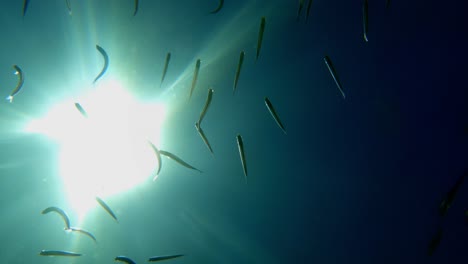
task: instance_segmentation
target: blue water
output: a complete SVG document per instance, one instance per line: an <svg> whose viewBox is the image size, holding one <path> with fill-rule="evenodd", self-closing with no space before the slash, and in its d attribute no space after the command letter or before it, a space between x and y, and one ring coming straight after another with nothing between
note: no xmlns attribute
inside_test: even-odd
<svg viewBox="0 0 468 264"><path fill-rule="evenodd" d="M464 10L460 1L449 3L438 1L392 1L386 10L384 1L369 0L369 43L364 42L362 32L362 1L314 0L307 23L304 10L297 21L298 1L284 0L256 1L242 0L226 1L218 14L209 14L218 4L217 0L140 1L138 13L134 16L134 0L71 0L72 16L68 12L65 1L30 0L26 15L22 16L23 1L3 1L0 5L0 96L7 97L18 81L11 65L19 65L25 74L24 85L11 104L6 101L0 103L0 232L2 236L0 255L3 263L112 263L117 255L125 255L142 264L153 255L186 254L166 263L464 263L468 257L468 228L463 215L468 208L468 182L463 183L445 218L438 216L438 206L457 179L467 169L468 117L468 95L466 86L468 34ZM24 132L25 124L45 115L56 105L106 84L113 79L143 103L163 102L168 113L161 127L160 148L169 150L204 172L198 173L164 159L163 174L153 183L150 179L107 200L119 219L118 224L99 207L92 208L82 225L96 236L98 244L84 236L64 232L59 217L40 214L46 207L57 205L67 211L72 221L76 221L76 212L70 209L59 168L60 144L46 136ZM212 103L203 122L203 128L214 150L212 157L194 128L210 87L215 90ZM325 54L332 59L347 96L343 99L323 61ZM238 133L243 137L248 169L247 182L244 178L235 137ZM76 258L38 256L42 249L75 251L84 255ZM272 101L287 131L284 135L270 115L263 101L266 96ZM104 63L95 45L104 47L110 58L109 68L102 78L91 85ZM260 58L255 62L258 29L262 15L267 18ZM246 54L236 94L231 93L240 50ZM428 244L440 225L444 231L439 246L431 257L427 253ZM203 61L192 99L188 100L195 61L199 58ZM172 57L163 85L159 86L166 54L170 50Z"/></svg>

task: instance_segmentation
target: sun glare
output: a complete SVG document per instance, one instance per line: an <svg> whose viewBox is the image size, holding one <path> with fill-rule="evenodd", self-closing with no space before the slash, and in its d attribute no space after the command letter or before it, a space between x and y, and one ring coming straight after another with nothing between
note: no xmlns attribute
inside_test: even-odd
<svg viewBox="0 0 468 264"><path fill-rule="evenodd" d="M65 192L71 207L81 220L89 209L97 205L94 197L106 198L128 190L150 178L157 165L157 160L148 144L148 140L159 146L160 127L165 117L165 107L159 103L140 103L124 90L118 82L111 81L102 84L90 93L74 101L67 101L52 108L44 118L33 120L27 127L28 132L43 134L57 141L60 145L59 166ZM86 113L87 117L78 110L74 103L79 103Z"/></svg>

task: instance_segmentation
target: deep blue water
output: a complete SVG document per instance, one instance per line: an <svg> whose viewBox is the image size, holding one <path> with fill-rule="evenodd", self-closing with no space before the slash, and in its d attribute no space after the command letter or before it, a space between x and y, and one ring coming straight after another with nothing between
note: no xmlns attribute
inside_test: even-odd
<svg viewBox="0 0 468 264"><path fill-rule="evenodd" d="M468 94L466 85L468 30L462 1L391 1L387 10L384 0L369 0L369 43L363 42L362 1L314 0L307 23L304 10L297 21L298 1L286 0L256 1L252 0L226 1L218 14L209 14L219 2L215 0L191 1L187 0L173 1L140 0L138 12L134 17L134 0L71 0L72 16L62 0L30 0L26 15L22 16L23 1L0 2L0 92L6 97L18 82L11 65L20 65L25 77L24 85L11 104L6 101L0 103L0 226L2 263L112 263L116 255L125 255L142 264L152 255L186 254L166 263L464 263L468 258L468 225L463 215L468 208L468 182L463 184L445 217L438 216L438 208L445 195L467 168L468 118ZM168 113L161 127L160 148L172 151L204 172L198 173L164 160L163 173L156 182L148 180L130 190L106 198L120 219L117 224L97 206L93 207L82 224L99 239L97 244L86 237L63 232L59 217L41 214L42 210L51 205L62 206L75 222L77 213L70 209L59 168L61 144L45 136L22 131L27 123L47 114L55 105L101 87L113 79L142 103L163 102ZM194 127L205 101L208 87L214 88L213 100L202 127L215 151L212 157ZM323 61L325 54L332 59L347 96L343 99ZM82 252L79 258L45 257L38 255L42 248ZM286 136L273 121L263 101L265 95L271 100L287 130ZM243 137L248 169L247 182L243 174L235 137L239 133ZM110 58L109 68L100 80L91 85L104 63L95 45L104 47ZM246 54L236 94L232 89L239 53L243 49ZM440 225L443 229L441 242L432 256L427 256L428 244ZM203 62L192 98L188 100L195 61L199 58ZM266 24L259 60L255 61L259 23L264 15ZM165 57L170 50L172 57L163 85L159 86ZM103 108L108 107L114 99L110 96L101 103Z"/></svg>

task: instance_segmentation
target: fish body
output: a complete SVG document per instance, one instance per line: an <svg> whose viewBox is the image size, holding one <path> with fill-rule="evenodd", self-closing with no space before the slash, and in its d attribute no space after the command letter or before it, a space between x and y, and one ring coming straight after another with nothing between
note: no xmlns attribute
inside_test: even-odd
<svg viewBox="0 0 468 264"><path fill-rule="evenodd" d="M160 86L162 86L162 84L165 78L168 68L171 57L171 53L169 51L166 56L165 62L162 75Z"/></svg>
<svg viewBox="0 0 468 264"><path fill-rule="evenodd" d="M70 227L69 230L73 232L76 232L81 233L85 235L86 235L92 239L96 242L97 242L97 241L94 235L90 232L86 230L76 227Z"/></svg>
<svg viewBox="0 0 468 264"><path fill-rule="evenodd" d="M76 102L75 105L75 106L79 111L85 118L89 118L88 117L87 113L84 109L80 104Z"/></svg>
<svg viewBox="0 0 468 264"><path fill-rule="evenodd" d="M137 14L139 5L139 0L135 0L134 3L134 11L133 16L135 16Z"/></svg>
<svg viewBox="0 0 468 264"><path fill-rule="evenodd" d="M24 76L23 72L19 66L15 65L13 65L13 67L15 70L15 74L18 75L18 82L16 86L12 91L9 96L6 97L6 101L7 99L10 103L12 102L14 97L21 89L24 83Z"/></svg>
<svg viewBox="0 0 468 264"><path fill-rule="evenodd" d="M71 14L72 16L72 11L70 1L69 0L65 0L66 2L67 8L70 16Z"/></svg>
<svg viewBox="0 0 468 264"><path fill-rule="evenodd" d="M62 256L75 257L80 256L83 254L68 251L56 250L41 250L40 255L45 256Z"/></svg>
<svg viewBox="0 0 468 264"><path fill-rule="evenodd" d="M307 22L310 12L310 11L312 4L313 0L309 0L308 2L306 14L306 22Z"/></svg>
<svg viewBox="0 0 468 264"><path fill-rule="evenodd" d="M65 230L69 230L70 228L70 221L68 216L66 213L66 212L59 208L54 206L46 208L42 212L42 214L46 214L50 212L55 212L59 214L62 218L65 224Z"/></svg>
<svg viewBox="0 0 468 264"><path fill-rule="evenodd" d="M299 5L297 15L297 20L299 20L302 9L303 9L304 3L305 0L299 0Z"/></svg>
<svg viewBox="0 0 468 264"><path fill-rule="evenodd" d="M194 74L191 87L189 97L189 101L193 93L194 89L195 88L198 77L199 72L201 63L201 60L199 59L197 59L195 67Z"/></svg>
<svg viewBox="0 0 468 264"><path fill-rule="evenodd" d="M224 3L224 0L219 0L219 2L218 6L214 10L209 13L211 14L215 14L219 12L223 7Z"/></svg>
<svg viewBox="0 0 468 264"><path fill-rule="evenodd" d="M154 144L149 141L148 142L152 148L155 153L157 157L158 163L158 169L156 174L154 178L153 179L154 182L157 178L161 170L162 166L162 161L161 157L160 152Z"/></svg>
<svg viewBox="0 0 468 264"><path fill-rule="evenodd" d="M130 264L135 264L135 262L129 258L125 256L117 256L116 258L115 256L115 261L119 261L124 262Z"/></svg>
<svg viewBox="0 0 468 264"><path fill-rule="evenodd" d="M386 0L386 9L388 9L390 5L390 0Z"/></svg>
<svg viewBox="0 0 468 264"><path fill-rule="evenodd" d="M439 215L444 216L447 212L451 205L459 189L468 173L468 172L463 173L465 174L460 175L454 185L446 195L444 199L441 203L439 207Z"/></svg>
<svg viewBox="0 0 468 264"><path fill-rule="evenodd" d="M200 126L203 119L206 114L207 111L211 103L212 99L212 97L214 90L210 88L209 90L208 88L208 93L206 101L199 118L198 122L197 122L199 126Z"/></svg>
<svg viewBox="0 0 468 264"><path fill-rule="evenodd" d="M430 241L428 245L427 252L428 256L431 256L435 251L438 247L440 243L442 236L442 229L440 226L437 231L434 235Z"/></svg>
<svg viewBox="0 0 468 264"><path fill-rule="evenodd" d="M266 18L264 17L262 17L261 20L258 37L257 46L256 55L256 59L257 61L260 53L260 52L262 44L265 27L266 22Z"/></svg>
<svg viewBox="0 0 468 264"><path fill-rule="evenodd" d="M245 178L246 180L247 178L247 169L245 155L244 151L244 147L243 140L240 134L237 134L236 138L239 152L240 157L243 170Z"/></svg>
<svg viewBox="0 0 468 264"><path fill-rule="evenodd" d="M211 153L214 154L211 146L205 134L204 133L204 132L200 126L198 122L195 125L195 127L198 133Z"/></svg>
<svg viewBox="0 0 468 264"><path fill-rule="evenodd" d="M283 124L282 123L278 115L269 99L266 97L264 98L265 104L266 106L273 118L277 124L281 129L284 133L285 134L287 134Z"/></svg>
<svg viewBox="0 0 468 264"><path fill-rule="evenodd" d="M157 256L154 256L149 258L148 260L149 262L153 262L165 260L172 259L184 256L183 254L178 254L176 255Z"/></svg>
<svg viewBox="0 0 468 264"><path fill-rule="evenodd" d="M364 0L363 5L363 35L365 42L368 42L368 36L367 38L368 30L368 0Z"/></svg>
<svg viewBox="0 0 468 264"><path fill-rule="evenodd" d="M101 46L97 45L96 44L96 48L100 53L103 57L104 59L104 65L101 71L98 75L94 80L93 83L94 83L104 75L107 70L109 63L109 58L106 52Z"/></svg>
<svg viewBox="0 0 468 264"><path fill-rule="evenodd" d="M332 63L331 59L327 56L325 56L324 59L324 61L329 71L337 86L343 98L345 99L345 94L342 87L341 83L339 79L336 71Z"/></svg>
<svg viewBox="0 0 468 264"><path fill-rule="evenodd" d="M27 10L30 0L24 0L23 3L23 11L22 9L23 17L24 17L27 11Z"/></svg>
<svg viewBox="0 0 468 264"><path fill-rule="evenodd" d="M113 211L111 209L101 198L97 197L96 198L97 202L108 212L108 214L118 222L117 218Z"/></svg>
<svg viewBox="0 0 468 264"><path fill-rule="evenodd" d="M233 90L233 94L234 94L237 87L238 82L239 78L243 63L244 59L245 53L246 52L242 51L240 53L239 59L235 76Z"/></svg>
<svg viewBox="0 0 468 264"><path fill-rule="evenodd" d="M167 151L161 150L159 150L160 154L165 156L175 161L181 165L187 168L198 171L201 173L202 173L202 171L192 166L184 161L180 158L174 154L171 153Z"/></svg>

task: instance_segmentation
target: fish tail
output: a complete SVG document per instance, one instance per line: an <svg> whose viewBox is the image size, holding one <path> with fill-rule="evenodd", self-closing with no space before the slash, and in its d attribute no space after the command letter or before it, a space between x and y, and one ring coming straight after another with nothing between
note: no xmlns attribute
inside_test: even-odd
<svg viewBox="0 0 468 264"><path fill-rule="evenodd" d="M10 102L8 103L12 103L13 99L13 96L10 95L6 97L6 100Z"/></svg>

